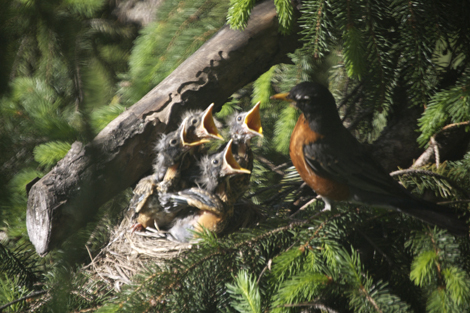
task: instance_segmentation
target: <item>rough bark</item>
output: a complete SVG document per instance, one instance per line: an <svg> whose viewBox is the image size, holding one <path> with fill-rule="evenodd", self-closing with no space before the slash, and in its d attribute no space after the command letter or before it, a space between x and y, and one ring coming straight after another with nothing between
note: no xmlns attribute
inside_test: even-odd
<svg viewBox="0 0 470 313"><path fill-rule="evenodd" d="M255 7L247 27L244 31L231 30L227 26L223 28L163 81L139 101L113 121L86 146L79 142L74 143L68 154L46 175L32 186L29 193L27 215L27 229L31 241L40 255L44 255L93 218L99 207L116 194L134 183L147 171L151 168L153 143L159 134L174 129L182 112L188 109L204 108L214 101L217 109L237 90L258 77L273 65L287 60L286 54L295 50L299 45L296 29L288 36L283 36L278 33L278 24L273 2L263 2Z"/></svg>

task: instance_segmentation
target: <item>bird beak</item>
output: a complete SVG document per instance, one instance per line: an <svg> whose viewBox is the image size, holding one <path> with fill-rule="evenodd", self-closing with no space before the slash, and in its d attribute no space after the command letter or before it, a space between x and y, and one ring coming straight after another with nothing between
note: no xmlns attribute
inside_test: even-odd
<svg viewBox="0 0 470 313"><path fill-rule="evenodd" d="M223 176L235 174L251 174L251 171L240 166L233 156L232 151L232 141L234 140L230 140L223 152L224 154L223 163L221 171L221 176Z"/></svg>
<svg viewBox="0 0 470 313"><path fill-rule="evenodd" d="M219 133L214 121L212 112L213 110L214 103L213 103L202 113L202 121L196 130L196 135L201 138L211 138L215 139L224 140L224 139Z"/></svg>
<svg viewBox="0 0 470 313"><path fill-rule="evenodd" d="M188 140L187 133L185 125L185 123L186 120L182 122L181 126L180 135L181 141L185 147L192 147L204 144L210 142L210 140L206 138L199 138L198 136L198 140L192 142Z"/></svg>
<svg viewBox="0 0 470 313"><path fill-rule="evenodd" d="M258 102L247 114L244 121L244 126L248 129L249 133L259 136L263 137L262 130L260 114L260 102Z"/></svg>
<svg viewBox="0 0 470 313"><path fill-rule="evenodd" d="M276 94L270 97L270 99L277 100L279 100L291 102L295 102L294 100L288 97L289 95L289 93L278 93L280 94Z"/></svg>

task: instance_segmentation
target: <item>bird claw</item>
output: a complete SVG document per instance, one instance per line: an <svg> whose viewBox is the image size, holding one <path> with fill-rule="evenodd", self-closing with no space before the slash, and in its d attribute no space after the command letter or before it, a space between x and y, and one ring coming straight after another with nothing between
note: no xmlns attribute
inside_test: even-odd
<svg viewBox="0 0 470 313"><path fill-rule="evenodd" d="M159 232L161 232L160 228L159 228L157 223L155 219L154 221L154 225L155 229Z"/></svg>
<svg viewBox="0 0 470 313"><path fill-rule="evenodd" d="M139 231L139 232L144 230L145 229L141 223L137 223L131 226L131 233L134 233L135 231Z"/></svg>

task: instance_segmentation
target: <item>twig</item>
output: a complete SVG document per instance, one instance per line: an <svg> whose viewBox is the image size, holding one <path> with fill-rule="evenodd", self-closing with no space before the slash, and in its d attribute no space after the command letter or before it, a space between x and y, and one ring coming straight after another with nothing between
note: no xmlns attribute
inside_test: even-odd
<svg viewBox="0 0 470 313"><path fill-rule="evenodd" d="M102 277L100 272L98 270L94 261L94 258L93 258L89 249L87 245L85 245L87 251L90 257L91 261L91 263L96 273L104 280L105 280L104 277ZM96 258L99 254L95 257Z"/></svg>
<svg viewBox="0 0 470 313"><path fill-rule="evenodd" d="M360 286L360 289L364 294L367 300L373 305L377 312L382 313L384 312L379 308L379 307L377 303L375 301L370 295L367 291L364 286Z"/></svg>
<svg viewBox="0 0 470 313"><path fill-rule="evenodd" d="M95 256L95 260L101 253L103 253L104 250L110 246L115 242L121 238L125 232L126 231L122 231L119 236L118 236L115 238L110 242L105 246L107 247L102 248L99 253ZM92 263L89 264L83 267L83 269L86 269L92 265Z"/></svg>
<svg viewBox="0 0 470 313"><path fill-rule="evenodd" d="M430 159L435 155L436 149L434 144L432 144L436 142L436 137L444 131L452 128L457 127L468 125L470 125L470 121L464 121L466 122L461 122L457 123L449 124L445 126L434 134L430 139L430 143L428 147L414 163L411 167L414 168L420 167L430 162ZM436 164L438 163L437 158L438 160L439 156L437 153L436 155Z"/></svg>
<svg viewBox="0 0 470 313"><path fill-rule="evenodd" d="M431 159L434 155L434 150L432 146L430 144L429 146L418 158L413 164L410 168L419 168L430 162Z"/></svg>
<svg viewBox="0 0 470 313"><path fill-rule="evenodd" d="M435 157L436 168L439 168L440 162L439 146L436 140L435 141L435 136L432 136L430 140L431 141L431 145L433 148L434 153Z"/></svg>
<svg viewBox="0 0 470 313"><path fill-rule="evenodd" d="M292 164L292 162L290 161L288 162L286 162L276 166L276 167L273 168L273 170L276 170L287 166L291 166Z"/></svg>
<svg viewBox="0 0 470 313"><path fill-rule="evenodd" d="M280 175L284 176L285 173L277 168L272 162L265 158L260 155L256 155L256 159L268 166L271 170Z"/></svg>
<svg viewBox="0 0 470 313"><path fill-rule="evenodd" d="M470 203L470 200L468 199L464 199L462 200L446 201L437 202L437 204L442 205L456 204L461 203Z"/></svg>
<svg viewBox="0 0 470 313"><path fill-rule="evenodd" d="M291 219L293 217L301 211L308 207L308 206L316 201L317 200L322 198L319 196L318 196L314 198L309 201L305 204L299 209L291 215L290 216Z"/></svg>
<svg viewBox="0 0 470 313"><path fill-rule="evenodd" d="M164 233L168 233L166 231L162 231L159 233L157 233L149 231L150 232L134 232L133 235L138 236L148 237L157 238L165 238L165 237ZM147 230L149 229L148 227Z"/></svg>
<svg viewBox="0 0 470 313"><path fill-rule="evenodd" d="M259 284L260 280L264 274L266 270L267 269L271 269L272 261L272 259L269 259L268 262L261 272L258 278L256 283Z"/></svg>
<svg viewBox="0 0 470 313"><path fill-rule="evenodd" d="M447 181L452 187L453 188L457 190L467 197L467 198L470 197L467 193L467 191L460 187L453 181L447 177L437 173L430 171L411 168L408 169L395 171L390 173L390 176L405 175L411 174L420 175L424 175L437 177Z"/></svg>
<svg viewBox="0 0 470 313"><path fill-rule="evenodd" d="M461 122L457 123L449 124L443 127L438 133L444 130L450 129L450 128L462 126L466 125L470 125L470 121L464 121L466 122Z"/></svg>
<svg viewBox="0 0 470 313"><path fill-rule="evenodd" d="M14 304L31 298L47 293L47 291L43 290L42 291L38 291L33 293L29 295L15 300L8 303L4 305L0 306L0 313L4 309Z"/></svg>

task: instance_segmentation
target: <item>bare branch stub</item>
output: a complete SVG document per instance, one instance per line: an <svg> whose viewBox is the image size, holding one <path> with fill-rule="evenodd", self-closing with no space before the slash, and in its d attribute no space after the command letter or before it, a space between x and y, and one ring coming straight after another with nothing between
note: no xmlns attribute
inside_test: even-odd
<svg viewBox="0 0 470 313"><path fill-rule="evenodd" d="M27 226L30 239L39 254L44 255L82 227L93 218L99 207L119 192L133 184L151 168L154 142L160 133L175 129L181 113L189 108L204 108L214 101L216 110L238 89L254 80L275 64L288 60L286 55L300 46L296 29L289 36L279 34L275 8L271 0L259 4L253 10L247 28L243 31L237 31L224 27L163 81L129 109L124 112L99 133L93 141L86 145L76 142L65 158L58 163L50 172L32 186L28 194Z"/></svg>

